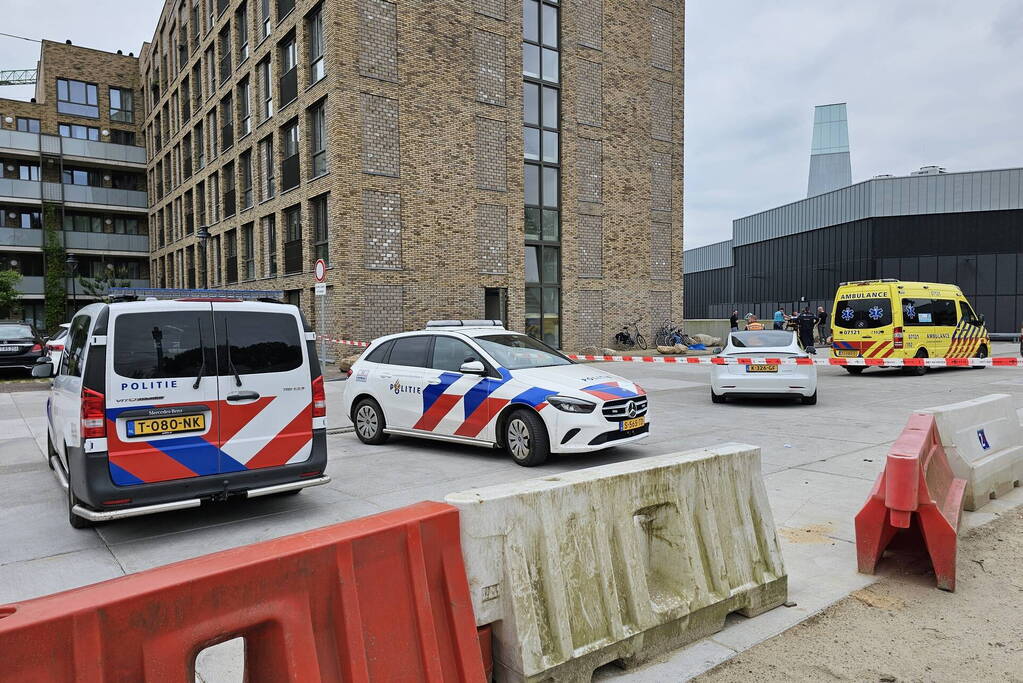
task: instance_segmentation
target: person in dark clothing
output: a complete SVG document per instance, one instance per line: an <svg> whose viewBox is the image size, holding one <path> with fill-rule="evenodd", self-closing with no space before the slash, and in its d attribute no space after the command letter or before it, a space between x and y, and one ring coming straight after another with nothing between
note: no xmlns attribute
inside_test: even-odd
<svg viewBox="0 0 1023 683"><path fill-rule="evenodd" d="M827 344L827 324L828 314L822 306L819 306L817 310L817 339L820 344Z"/></svg>
<svg viewBox="0 0 1023 683"><path fill-rule="evenodd" d="M730 331L734 332L738 330L738 311L734 309L730 317Z"/></svg>
<svg viewBox="0 0 1023 683"><path fill-rule="evenodd" d="M809 311L809 307L804 307L802 311L796 318L798 332L800 341L809 353L815 354L816 352L814 345L813 333L817 322L817 317Z"/></svg>

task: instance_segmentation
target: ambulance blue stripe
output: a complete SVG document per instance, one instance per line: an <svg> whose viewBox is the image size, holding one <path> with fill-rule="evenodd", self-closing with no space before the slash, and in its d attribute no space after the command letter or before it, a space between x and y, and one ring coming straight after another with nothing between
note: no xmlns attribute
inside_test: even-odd
<svg viewBox="0 0 1023 683"><path fill-rule="evenodd" d="M555 391L548 390L538 387L532 387L518 395L511 400L511 404L526 404L534 408L543 403L551 396L558 393Z"/></svg>
<svg viewBox="0 0 1023 683"><path fill-rule="evenodd" d="M428 385L423 392L423 415L427 412L439 398L442 395L450 388L452 384L463 376L459 373L453 373L445 372L440 375L440 383Z"/></svg>
<svg viewBox="0 0 1023 683"><path fill-rule="evenodd" d="M499 380L487 378L481 380L468 391L463 398L465 420L495 391L512 379L511 374L504 368L497 369L503 379Z"/></svg>
<svg viewBox="0 0 1023 683"><path fill-rule="evenodd" d="M112 462L109 462L109 469L112 482L118 486L125 486L136 485L146 483Z"/></svg>

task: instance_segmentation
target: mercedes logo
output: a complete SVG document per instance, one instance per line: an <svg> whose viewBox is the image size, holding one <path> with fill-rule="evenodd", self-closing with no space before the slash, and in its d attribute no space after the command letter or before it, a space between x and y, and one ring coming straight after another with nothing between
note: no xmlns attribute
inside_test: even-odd
<svg viewBox="0 0 1023 683"><path fill-rule="evenodd" d="M637 409L636 405L634 401L630 401L627 405L626 411L629 418L634 418L637 414Z"/></svg>

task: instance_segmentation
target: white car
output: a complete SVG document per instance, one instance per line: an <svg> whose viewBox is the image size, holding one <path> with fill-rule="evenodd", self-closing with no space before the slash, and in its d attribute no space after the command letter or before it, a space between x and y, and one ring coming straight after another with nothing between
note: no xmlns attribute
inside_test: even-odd
<svg viewBox="0 0 1023 683"><path fill-rule="evenodd" d="M711 398L714 403L722 403L728 398L759 398L776 397L799 398L803 404L817 404L817 370L814 364L783 363L778 361L812 357L800 346L795 332L778 330L732 332L718 357L726 359L751 359L751 363L716 364L711 367Z"/></svg>
<svg viewBox="0 0 1023 683"><path fill-rule="evenodd" d="M543 463L550 453L590 452L638 441L649 435L648 402L644 389L597 366L577 364L552 348L528 336L506 330L499 321L438 321L429 323L425 330L388 336L375 340L350 370L341 407L352 419L357 437L366 444L381 444L392 434L429 438L495 448L504 446L518 465L533 466Z"/></svg>
<svg viewBox="0 0 1023 683"><path fill-rule="evenodd" d="M60 363L60 359L63 352L70 323L63 323L59 325L59 331L45 343L45 349L49 356L54 367L58 367Z"/></svg>

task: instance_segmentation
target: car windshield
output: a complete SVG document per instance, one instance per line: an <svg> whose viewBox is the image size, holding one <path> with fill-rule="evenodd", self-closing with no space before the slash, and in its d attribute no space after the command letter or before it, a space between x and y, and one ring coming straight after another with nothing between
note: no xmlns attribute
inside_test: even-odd
<svg viewBox="0 0 1023 683"><path fill-rule="evenodd" d="M509 370L566 365L573 364L570 360L552 348L541 342L525 335L509 333L476 337L475 341L503 367Z"/></svg>
<svg viewBox="0 0 1023 683"><path fill-rule="evenodd" d="M16 339L33 338L34 335L30 326L22 324L0 324L0 339Z"/></svg>
<svg viewBox="0 0 1023 683"><path fill-rule="evenodd" d="M750 331L736 332L731 334L731 346L738 348L759 348L782 347L790 346L793 343L794 333L787 331L766 330L762 331Z"/></svg>

